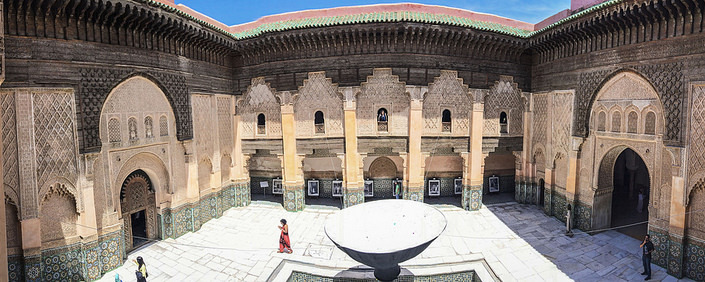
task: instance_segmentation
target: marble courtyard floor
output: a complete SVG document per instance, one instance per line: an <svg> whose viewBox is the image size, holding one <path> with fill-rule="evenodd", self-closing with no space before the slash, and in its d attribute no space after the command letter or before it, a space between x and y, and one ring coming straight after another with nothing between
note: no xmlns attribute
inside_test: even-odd
<svg viewBox="0 0 705 282"><path fill-rule="evenodd" d="M562 235L563 223L545 215L537 207L513 203L482 206L480 211L470 212L448 205L436 205L448 218L448 225L444 233L419 256L401 265L407 267L434 266L434 270L457 271L469 262L483 261L500 281L643 281L639 241L615 231L610 231L591 236L578 234L572 238ZM117 272L124 281L134 281L136 266L130 261L141 255L147 264L150 281L280 281L289 275L283 273L294 265L313 273L319 268L334 272L361 265L338 250L324 234L323 222L339 208L320 206L307 206L304 211L295 213L286 212L279 204L255 200L250 206L230 209L220 218L209 221L198 231L186 234L176 239L169 239L157 242L132 252L125 264L104 276L101 281L113 281ZM277 254L279 232L277 226L280 218L287 218L294 254ZM651 281L677 281L658 266L652 265L653 273Z"/></svg>

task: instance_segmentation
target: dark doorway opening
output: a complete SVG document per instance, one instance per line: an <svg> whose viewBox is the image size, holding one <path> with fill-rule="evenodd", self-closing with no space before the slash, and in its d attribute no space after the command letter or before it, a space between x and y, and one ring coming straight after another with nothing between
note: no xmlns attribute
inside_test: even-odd
<svg viewBox="0 0 705 282"><path fill-rule="evenodd" d="M616 230L639 240L647 233L648 223L648 207L650 192L650 179L648 170L644 162L638 154L630 149L625 149L618 157L615 163L614 169L612 201L611 227L621 227Z"/></svg>
<svg viewBox="0 0 705 282"><path fill-rule="evenodd" d="M543 207L545 203L544 204L545 192L545 182L543 179L539 179L538 195L539 199L538 200L539 206Z"/></svg>
<svg viewBox="0 0 705 282"><path fill-rule="evenodd" d="M132 231L133 247L135 248L148 242L147 231L147 227L145 214L145 210L141 210L131 214L131 222L132 226L131 227Z"/></svg>

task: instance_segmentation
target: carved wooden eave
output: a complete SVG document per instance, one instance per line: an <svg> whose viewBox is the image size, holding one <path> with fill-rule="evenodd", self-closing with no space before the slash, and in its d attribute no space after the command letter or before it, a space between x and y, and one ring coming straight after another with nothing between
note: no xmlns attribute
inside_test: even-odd
<svg viewBox="0 0 705 282"><path fill-rule="evenodd" d="M536 63L545 63L553 60L620 46L658 40L665 38L677 37L702 32L705 24L703 17L705 10L705 3L695 0L676 0L618 1L614 0L604 3L604 7L599 7L582 15L578 12L572 20L570 17L555 25L535 32L529 39L529 48L537 54Z"/></svg>
<svg viewBox="0 0 705 282"><path fill-rule="evenodd" d="M254 65L275 61L334 56L341 56L365 54L407 53L425 54L488 59L502 61L516 61L525 50L526 40L518 37L465 28L414 23L376 23L372 24L361 24L311 29L304 29L265 34L238 42L238 49L243 58L243 66Z"/></svg>
<svg viewBox="0 0 705 282"><path fill-rule="evenodd" d="M6 33L11 36L25 36L72 40L80 40L149 49L188 57L222 65L226 64L235 47L235 41L227 35L217 31L206 25L154 6L143 4L138 1L120 0L9 0L4 3L7 29Z"/></svg>

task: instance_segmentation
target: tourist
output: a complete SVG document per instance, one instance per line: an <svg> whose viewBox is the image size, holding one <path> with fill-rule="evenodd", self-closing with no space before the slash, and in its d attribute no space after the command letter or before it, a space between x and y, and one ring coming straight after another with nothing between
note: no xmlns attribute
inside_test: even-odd
<svg viewBox="0 0 705 282"><path fill-rule="evenodd" d="M570 237L573 237L573 234L571 226L572 216L572 208L571 204L569 204L567 205L566 214L566 232L565 234Z"/></svg>
<svg viewBox="0 0 705 282"><path fill-rule="evenodd" d="M642 213L643 209L644 197L644 190L642 187L639 191L638 197L638 201L637 208L636 208L638 213Z"/></svg>
<svg viewBox="0 0 705 282"><path fill-rule="evenodd" d="M143 258L140 256L138 256L135 261L134 259L133 261L136 265L137 263L138 268L135 273L137 278L137 282L146 282L146 278L148 277L148 273L146 269L146 265L144 262Z"/></svg>
<svg viewBox="0 0 705 282"><path fill-rule="evenodd" d="M278 227L281 231L281 233L279 241L279 253L285 252L288 253L292 253L289 236L288 233L288 227L287 222L285 219L281 219L280 222L283 225Z"/></svg>
<svg viewBox="0 0 705 282"><path fill-rule="evenodd" d="M645 271L640 274L648 276L643 280L647 280L651 279L651 253L652 253L654 249L654 245L653 244L650 240L650 235L647 234L644 240L640 246L643 250L642 254L642 259L644 270Z"/></svg>

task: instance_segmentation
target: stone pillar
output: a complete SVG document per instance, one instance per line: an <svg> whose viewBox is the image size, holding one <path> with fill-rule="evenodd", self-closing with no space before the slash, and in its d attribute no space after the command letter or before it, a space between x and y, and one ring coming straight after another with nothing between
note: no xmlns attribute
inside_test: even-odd
<svg viewBox="0 0 705 282"><path fill-rule="evenodd" d="M484 104L480 103L474 103L473 107L470 131L470 156L466 161L469 177L468 181L463 183L462 207L466 209L475 211L480 209L482 205L483 173L484 162L485 156L482 150L483 127L484 121Z"/></svg>
<svg viewBox="0 0 705 282"><path fill-rule="evenodd" d="M544 184L545 201L544 202L544 212L549 215L552 215L552 211L553 193L554 189L553 188L554 181L553 177L554 177L553 169L545 169Z"/></svg>
<svg viewBox="0 0 705 282"><path fill-rule="evenodd" d="M344 125L345 153L342 160L343 168L343 203L344 207L349 207L364 202L364 181L361 168L363 164L362 159L358 152L356 105L355 94L358 89L354 88L342 88L345 100L344 103Z"/></svg>
<svg viewBox="0 0 705 282"><path fill-rule="evenodd" d="M408 153L404 163L405 168L404 183L405 188L404 199L412 200L422 202L424 198L424 182L425 184L424 173L425 159L422 154L421 149L421 139L423 132L423 128L424 122L422 113L423 105L422 95L412 95L409 111Z"/></svg>
<svg viewBox="0 0 705 282"><path fill-rule="evenodd" d="M41 281L41 222L39 218L33 218L29 219L25 219L21 221L22 244L24 259L24 267L25 281Z"/></svg>
<svg viewBox="0 0 705 282"><path fill-rule="evenodd" d="M576 219L579 217L579 213L576 212L577 208L577 196L579 165L579 155L578 149L581 142L578 138L570 137L573 145L571 149L568 153L568 166L566 186L566 206L570 204L572 208L571 213L571 226L575 226Z"/></svg>
<svg viewBox="0 0 705 282"><path fill-rule="evenodd" d="M295 122L293 104L288 103L281 106L281 112L283 151L283 188L284 192L283 197L284 208L288 211L299 211L303 210L305 202L305 190L303 178L302 165L303 158L297 154L295 131Z"/></svg>
<svg viewBox="0 0 705 282"><path fill-rule="evenodd" d="M194 153L194 144L192 140L182 141L185 149L185 162L187 174L186 203L196 203L199 201L200 193L198 179L198 162Z"/></svg>
<svg viewBox="0 0 705 282"><path fill-rule="evenodd" d="M674 277L681 278L684 276L683 265L684 252L685 250L684 246L685 242L684 238L685 224L687 205L685 201L687 198L684 177L672 176L672 180L671 201L669 223L668 245L667 272ZM652 214L653 210L649 210L650 214ZM649 209L652 209L649 204Z"/></svg>
<svg viewBox="0 0 705 282"><path fill-rule="evenodd" d="M249 172L248 164L250 156L243 154L242 147L242 135L240 130L241 116L234 113L233 122L234 141L232 156L233 156L234 170L232 171L234 174L233 178L235 182L235 206L242 206L249 205L251 196Z"/></svg>

